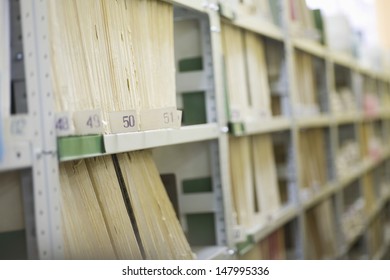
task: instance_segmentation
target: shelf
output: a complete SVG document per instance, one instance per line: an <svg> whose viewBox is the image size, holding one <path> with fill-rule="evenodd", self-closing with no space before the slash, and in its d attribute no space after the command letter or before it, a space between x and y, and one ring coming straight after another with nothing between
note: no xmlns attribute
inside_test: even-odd
<svg viewBox="0 0 390 280"><path fill-rule="evenodd" d="M238 13L231 8L224 4L220 4L220 15L230 20L228 21L236 26L252 31L259 34L279 41L283 41L284 35L281 29L277 26L271 22L270 22L265 19L258 18L249 16L245 14Z"/></svg>
<svg viewBox="0 0 390 280"><path fill-rule="evenodd" d="M290 129L291 125L291 121L287 118L283 117L277 117L261 120L251 120L245 121L241 123L231 123L232 133L236 136L241 136L259 134L274 132L286 130Z"/></svg>
<svg viewBox="0 0 390 280"><path fill-rule="evenodd" d="M388 202L390 198L389 194L388 196L387 194L386 196L381 198L369 215L367 216L362 225L355 233L353 237L349 240L347 240L347 243L345 247L339 255L340 257L346 254L362 234L366 231L368 227L376 216L377 216L384 207L387 201Z"/></svg>
<svg viewBox="0 0 390 280"><path fill-rule="evenodd" d="M25 141L23 142L21 141L5 147L4 152L4 156L3 161L0 161L0 172L9 170L26 168L32 166L32 152L30 142Z"/></svg>
<svg viewBox="0 0 390 280"><path fill-rule="evenodd" d="M387 159L390 155L390 154L389 150L385 150L382 155L377 159L373 159L369 158L362 160L362 161L359 165L349 169L346 173L349 175L340 177L340 178L337 183L336 190L342 189L342 188L351 183L365 173L379 165L383 160Z"/></svg>
<svg viewBox="0 0 390 280"><path fill-rule="evenodd" d="M276 213L275 213L273 217L269 217L268 221L261 225L257 227L251 229L246 232L249 234L253 243L257 243L282 226L293 219L298 215L298 208L292 205L289 205L282 208Z"/></svg>
<svg viewBox="0 0 390 280"><path fill-rule="evenodd" d="M329 54L329 57L332 62L339 65L343 66L352 70L357 68L358 66L358 65L355 58L350 54L342 52L332 52L332 50Z"/></svg>
<svg viewBox="0 0 390 280"><path fill-rule="evenodd" d="M65 137L58 138L57 145L60 161L65 161L193 142L212 141L211 147L204 147L210 158L207 168L211 171L212 184L217 187L210 193L197 193L181 195L181 214L199 213L205 211L216 214L215 224L217 244L228 244L224 246L205 246L192 248L198 259L234 259L236 252L231 249L233 245L232 222L234 218L232 212L229 172L229 146L225 134L229 130L225 126L227 115L224 87L225 69L222 60L220 20L255 33L267 41L276 40L285 64L269 71L272 82L277 73L281 82L287 80L290 85L294 85L294 57L301 51L309 54L315 61L319 60L321 69L330 74L328 67L331 63L346 67L351 74L351 79L344 77L343 81L336 83L335 79L321 79L320 84L325 84L328 89L344 86L344 82L353 87L359 87L358 78L355 85L355 76L367 75L376 80L390 81L388 74L381 73L363 65L353 56L346 53L333 52L316 41L306 38L290 37L287 26L282 29L268 20L238 14L235 10L229 10L226 4L219 4L219 15L217 3L224 1L174 0L162 0L175 5L175 15L179 22L184 19L196 19L194 33L201 38L199 46L205 70L177 73L176 78L178 92L191 92L195 89L213 93L205 96L207 116L211 119L218 119L219 124L215 123L187 126L176 129L162 129L138 132L114 134ZM46 9L39 9L46 1L22 1L21 7L23 12L20 21L23 26L23 49L30 54L25 56L26 73L31 73L25 77L27 99L31 114L26 118L32 121L31 127L37 128L34 135L39 135L32 142L31 137L23 138L23 142L14 140L11 145L5 145L5 156L0 164L0 172L10 170L30 167L36 169L39 155L55 154L55 137L48 127L53 124L53 115L54 109L50 102L53 90L45 73L50 73L50 58L42 55L48 53L46 21L42 20L48 16ZM327 132L326 151L337 151L337 129L333 129L335 125L348 124L354 125L358 123L390 118L390 109L382 110L374 117L366 117L363 112L320 113L310 106L298 117L292 116L251 119L231 124L231 133L236 136L254 135L284 131L291 132L289 142L285 143L287 152L283 150L279 157L289 164L277 166L278 174L287 183L289 197L301 194L294 178L282 170L290 167L298 171L301 163L295 156L301 131L298 129L321 128ZM377 167L390 156L390 150L386 148L381 156L374 158L366 158L357 162L355 167L347 169L338 179L312 191L296 205L291 203L268 216L260 223L245 232L247 239L243 244L240 254L254 247L257 243L288 223L304 217L306 210L334 196L349 184L365 176L364 174ZM46 199L39 198L33 201L36 209L52 210L57 198L53 193L59 183L57 169L32 172L32 176L42 173L38 182L34 176L34 189L42 186ZM351 227L353 235L349 242L343 245L341 249L346 253L357 239L364 233L389 199L390 195L382 195L381 199L376 201L371 212L356 223L357 227ZM40 254L45 251L45 244L52 240L49 250L54 252L58 246L53 246L62 236L60 231L41 231L47 227L41 223L45 219L54 227L56 220L55 211L48 217L36 214L34 225L37 233L46 233L46 238L37 235ZM291 98L296 95L296 89L279 88L275 101L276 109L295 112ZM294 239L297 251L303 250L302 236L296 235ZM42 168L58 163L56 157L50 157L50 161L45 159ZM381 248L374 257L379 258L385 254L387 250ZM303 232L302 223L297 222L298 232ZM387 124L382 124L388 135L389 129ZM386 248L390 247L390 240L386 240ZM286 8L284 16L288 15L288 7L280 7ZM177 182L186 178L178 176ZM318 115L307 115L315 111ZM289 1L282 1L284 6ZM354 94L353 99L360 98ZM191 156L197 153L193 150Z"/></svg>
<svg viewBox="0 0 390 280"><path fill-rule="evenodd" d="M329 126L331 123L331 117L327 115L317 115L310 117L308 116L297 118L296 121L298 128L302 129L305 128L316 127L320 127Z"/></svg>
<svg viewBox="0 0 390 280"><path fill-rule="evenodd" d="M208 7L207 1L189 0L164 0L164 1L179 5L183 7L187 7L198 11L201 12L206 12L206 8Z"/></svg>
<svg viewBox="0 0 390 280"><path fill-rule="evenodd" d="M305 201L303 201L303 206L304 210L306 210L313 206L321 201L326 199L334 193L335 193L337 189L337 186L338 185L329 183L324 186L318 191L317 192L313 192L311 196Z"/></svg>
<svg viewBox="0 0 390 280"><path fill-rule="evenodd" d="M137 150L158 147L162 146L180 144L192 142L197 142L216 139L219 138L220 130L217 124L213 123L214 124L209 124L195 125L182 127L179 129L164 129L140 132L105 135L104 138L104 142L106 153L111 154Z"/></svg>
<svg viewBox="0 0 390 280"><path fill-rule="evenodd" d="M376 113L375 113L372 115L368 116L363 113L361 119L361 121L365 122L369 122L378 120L382 119L383 115L384 114L380 111Z"/></svg>
<svg viewBox="0 0 390 280"><path fill-rule="evenodd" d="M317 42L304 38L295 38L292 40L292 44L295 48L308 53L315 56L323 58L325 58L327 51L325 47Z"/></svg>
<svg viewBox="0 0 390 280"><path fill-rule="evenodd" d="M358 165L348 169L346 173L348 173L348 175L344 176L340 176L337 183L337 190L344 188L346 186L354 181L363 174L368 166L368 165L367 161L364 161Z"/></svg>
<svg viewBox="0 0 390 280"><path fill-rule="evenodd" d="M375 69L372 69L372 67L358 63L357 68L358 72L362 73L362 74L373 77L374 79L378 79L384 81L389 81L390 75L390 73L386 73L383 71L379 71Z"/></svg>
<svg viewBox="0 0 390 280"><path fill-rule="evenodd" d="M366 168L364 172L367 172L376 167L383 161L388 158L389 158L390 154L390 149L384 149L382 155L381 155L377 158L373 159L373 158L366 159Z"/></svg>
<svg viewBox="0 0 390 280"><path fill-rule="evenodd" d="M334 120L336 124L340 125L345 124L354 123L360 121L361 119L360 115L356 112L350 112L343 114L339 113L335 114Z"/></svg>
<svg viewBox="0 0 390 280"><path fill-rule="evenodd" d="M181 127L180 129L163 129L139 132L88 136L77 136L60 138L58 143L59 157L61 161L66 161L92 157L107 154L114 154L138 150L159 147L169 145L182 144L192 142L196 142L217 139L219 135L220 130L217 124L214 123L210 124L205 124Z"/></svg>
<svg viewBox="0 0 390 280"><path fill-rule="evenodd" d="M221 246L211 246L207 247L192 247L193 251L196 256L196 259L201 260L225 260L234 259L234 252L229 250L227 247Z"/></svg>
<svg viewBox="0 0 390 280"><path fill-rule="evenodd" d="M231 22L235 25L240 27L270 38L280 41L284 40L283 39L283 33L278 27L271 23L265 20L261 20L250 17L242 16L244 17L238 17L234 20Z"/></svg>

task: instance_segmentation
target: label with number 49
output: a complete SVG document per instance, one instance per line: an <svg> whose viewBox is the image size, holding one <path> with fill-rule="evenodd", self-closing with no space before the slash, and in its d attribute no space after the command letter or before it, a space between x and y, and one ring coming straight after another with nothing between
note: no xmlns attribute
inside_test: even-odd
<svg viewBox="0 0 390 280"><path fill-rule="evenodd" d="M137 114L135 110L127 110L125 111L118 111L109 113L109 118L111 130L112 133L120 133L133 132L138 131L139 127L139 123Z"/></svg>
<svg viewBox="0 0 390 280"><path fill-rule="evenodd" d="M73 116L75 128L77 134L85 135L90 134L101 134L105 131L104 130L102 119L102 114L101 109L94 109L96 110L91 110L81 111L75 112Z"/></svg>

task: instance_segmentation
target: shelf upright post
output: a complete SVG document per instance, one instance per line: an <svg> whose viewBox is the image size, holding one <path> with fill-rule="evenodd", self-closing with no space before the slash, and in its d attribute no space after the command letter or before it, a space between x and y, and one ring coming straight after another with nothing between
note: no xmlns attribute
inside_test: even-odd
<svg viewBox="0 0 390 280"><path fill-rule="evenodd" d="M208 98L214 99L207 103L212 105L207 108L208 114L211 118L210 121L217 122L220 129L220 133L218 138L217 143L211 143L212 165L213 180L218 180L213 182L217 208L216 215L217 239L218 245L226 246L230 249L234 249L233 229L232 200L230 190L230 183L228 137L227 119L224 99L223 64L221 38L221 30L219 12L219 7L216 1L209 1L207 12L211 26L209 31L205 29L205 25L201 24L202 35L210 33L209 37L205 35L202 41L209 46L203 46L203 51L212 50L208 53L204 53L205 63L205 70L207 73L209 82L214 81L214 95L207 94ZM228 255L234 252L229 249ZM206 37L212 39L207 41Z"/></svg>
<svg viewBox="0 0 390 280"><path fill-rule="evenodd" d="M297 259L305 259L305 232L304 211L302 205L300 194L301 179L299 175L300 169L299 162L299 128L297 123L296 108L295 108L297 93L297 87L295 79L295 63L294 50L291 33L289 29L290 25L290 18L289 0L282 0L282 24L284 35L285 54L287 74L289 103L290 118L292 119L291 135L292 143L292 148L289 154L291 159L293 171L291 174L295 174L295 177L291 177L292 187L295 187L292 192L294 193L293 202L298 208L298 224L296 228L296 238L295 242L296 246L296 255Z"/></svg>
<svg viewBox="0 0 390 280"><path fill-rule="evenodd" d="M332 102L330 102L330 94L336 94L335 69L335 65L331 58L331 53L328 51L325 57L326 61L326 69L327 79L326 77L328 92L328 96L329 104L328 102L329 113L332 117L332 121L330 125L330 146L331 156L328 162L328 170L331 170L331 177L333 183L337 183L340 178L340 175L334 163L336 162L339 151L339 135L338 133L339 127L336 121L336 117ZM341 228L342 207L343 199L343 193L340 188L336 188L334 196L335 200L335 206L333 214L336 236L336 254L335 258L337 258L341 253L340 249L345 242Z"/></svg>
<svg viewBox="0 0 390 280"><path fill-rule="evenodd" d="M53 95L50 74L50 58L48 25L47 0L21 0L21 14L23 37L23 48L25 68L26 89L28 101L29 116L32 128L32 154L33 161L32 168L35 229L39 259L63 259L63 243L61 227L60 187L59 182L57 153L56 143Z"/></svg>

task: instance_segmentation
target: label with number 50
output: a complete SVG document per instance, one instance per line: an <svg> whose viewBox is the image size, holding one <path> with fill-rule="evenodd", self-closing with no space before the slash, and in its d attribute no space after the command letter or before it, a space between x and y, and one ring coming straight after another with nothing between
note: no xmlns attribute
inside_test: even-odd
<svg viewBox="0 0 390 280"><path fill-rule="evenodd" d="M127 110L125 111L118 111L109 113L109 117L111 132L114 133L122 133L138 131L139 123L137 114L135 110Z"/></svg>

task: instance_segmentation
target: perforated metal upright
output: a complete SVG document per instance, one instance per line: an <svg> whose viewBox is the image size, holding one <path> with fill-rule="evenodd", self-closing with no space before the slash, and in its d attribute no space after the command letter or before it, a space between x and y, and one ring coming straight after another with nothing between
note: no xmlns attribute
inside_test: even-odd
<svg viewBox="0 0 390 280"><path fill-rule="evenodd" d="M295 238L296 250L295 254L298 259L304 259L305 253L305 239L306 239L304 227L305 223L304 218L304 210L302 206L302 199L300 195L300 191L301 179L299 175L301 166L299 166L299 130L296 117L295 115L296 111L294 107L295 101L297 94L297 87L294 74L295 72L295 62L294 47L293 45L289 27L289 0L282 0L282 23L284 35L285 53L286 65L288 81L289 108L290 116L289 116L292 120L291 134L292 142L292 148L290 152L290 156L292 159L292 167L295 177L290 179L294 182L294 192L293 201L298 207L299 212L297 219L297 225L295 229Z"/></svg>
<svg viewBox="0 0 390 280"><path fill-rule="evenodd" d="M220 180L216 189L217 195L217 204L221 212L217 216L217 222L216 224L220 243L225 245L229 248L234 248L233 231L232 201L230 189L230 180L229 159L227 117L225 107L223 76L223 70L221 36L221 30L219 14L219 8L217 1L208 3L208 13L210 22L211 42L210 41L212 53L208 55L213 64L214 70L215 98L217 123L218 122L220 129L220 134L218 138L218 147L212 147L215 157L213 165L214 172L219 173Z"/></svg>
<svg viewBox="0 0 390 280"><path fill-rule="evenodd" d="M40 259L63 259L63 252L60 209L61 211L56 140L54 125L53 96L50 78L50 70L47 13L47 0L22 0L20 5L21 11L20 16L22 24L23 50L26 88L28 103L28 114L32 130L32 177L33 185L32 192L33 200L35 233L37 253L36 257ZM35 257L32 252L29 257ZM28 241L33 242L32 238Z"/></svg>

